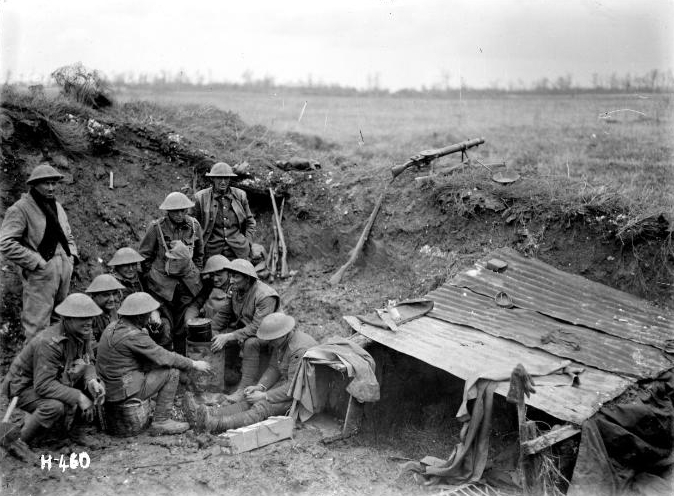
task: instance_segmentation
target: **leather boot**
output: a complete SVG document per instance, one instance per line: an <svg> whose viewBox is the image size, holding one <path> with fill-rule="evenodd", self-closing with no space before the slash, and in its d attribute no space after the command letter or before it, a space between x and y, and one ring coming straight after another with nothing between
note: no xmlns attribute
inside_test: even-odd
<svg viewBox="0 0 674 496"><path fill-rule="evenodd" d="M266 419L269 415L266 402L258 402L251 408L240 412L227 415L222 415L212 414L207 407L200 407L197 413L197 424L205 431L215 434L229 430L253 424Z"/></svg>
<svg viewBox="0 0 674 496"><path fill-rule="evenodd" d="M162 386L157 395L154 416L154 421L162 421L169 418L172 409L177 388L178 387L179 373L178 369L170 369L167 382Z"/></svg>
<svg viewBox="0 0 674 496"><path fill-rule="evenodd" d="M29 414L25 416L25 417L23 426L19 438L24 442L29 445L37 436L41 430L42 426L33 414Z"/></svg>

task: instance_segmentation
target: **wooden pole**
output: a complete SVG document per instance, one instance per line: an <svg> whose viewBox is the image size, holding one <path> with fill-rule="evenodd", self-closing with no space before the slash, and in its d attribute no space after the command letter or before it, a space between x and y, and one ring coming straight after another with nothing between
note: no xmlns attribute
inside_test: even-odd
<svg viewBox="0 0 674 496"><path fill-rule="evenodd" d="M289 275L287 264L287 248L285 243L284 234L283 234L279 212L276 205L273 189L270 186L269 191L271 200L273 208L275 221L278 232L279 244L281 248L282 252L281 257L281 269L280 278L287 278Z"/></svg>

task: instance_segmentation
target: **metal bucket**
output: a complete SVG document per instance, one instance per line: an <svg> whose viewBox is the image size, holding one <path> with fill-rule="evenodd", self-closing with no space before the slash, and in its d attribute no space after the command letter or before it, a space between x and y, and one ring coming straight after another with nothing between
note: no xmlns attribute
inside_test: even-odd
<svg viewBox="0 0 674 496"><path fill-rule="evenodd" d="M186 322L187 330L187 340L194 342L210 342L212 337L211 324L211 319L205 318L192 318Z"/></svg>
<svg viewBox="0 0 674 496"><path fill-rule="evenodd" d="M187 357L193 360L204 360L211 364L212 371L209 373L200 372L192 369L187 372L188 384L188 389L196 393L210 392L221 393L225 391L224 357L224 353L220 352L215 353L210 350L211 345L210 340L207 342L194 342L187 339L186 350Z"/></svg>

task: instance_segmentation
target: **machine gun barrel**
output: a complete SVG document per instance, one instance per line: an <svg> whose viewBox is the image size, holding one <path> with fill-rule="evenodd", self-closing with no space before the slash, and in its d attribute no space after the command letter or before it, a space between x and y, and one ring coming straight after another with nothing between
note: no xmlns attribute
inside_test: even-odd
<svg viewBox="0 0 674 496"><path fill-rule="evenodd" d="M477 146L485 142L485 138L477 138L468 140L437 149L425 150L414 156L404 163L391 168L391 172L394 178L395 178L408 168L415 165L424 165L429 163L434 160L443 156L458 152L463 152L470 148Z"/></svg>

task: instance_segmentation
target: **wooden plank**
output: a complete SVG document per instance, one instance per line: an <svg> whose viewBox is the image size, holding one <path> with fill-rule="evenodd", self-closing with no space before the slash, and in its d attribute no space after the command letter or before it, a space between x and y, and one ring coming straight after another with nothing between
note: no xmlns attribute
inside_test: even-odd
<svg viewBox="0 0 674 496"><path fill-rule="evenodd" d="M221 447L222 453L233 454L237 454L253 450L291 437L294 425L292 418L284 416L271 416L267 420L254 424L236 429L231 429L224 433L217 436L217 442Z"/></svg>
<svg viewBox="0 0 674 496"><path fill-rule="evenodd" d="M533 455L555 444L571 437L581 432L581 430L573 425L568 424L557 429L553 429L542 435L534 439L526 441L522 443L522 451L527 455Z"/></svg>

